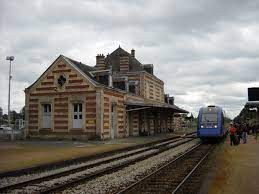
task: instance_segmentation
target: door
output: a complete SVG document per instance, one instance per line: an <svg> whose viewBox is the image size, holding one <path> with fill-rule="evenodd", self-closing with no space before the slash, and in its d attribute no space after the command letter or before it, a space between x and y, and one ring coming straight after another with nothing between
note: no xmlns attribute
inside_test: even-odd
<svg viewBox="0 0 259 194"><path fill-rule="evenodd" d="M141 112L140 110L139 117L139 125L140 123L139 128L140 132L138 133L141 135L147 135L146 130L146 115L144 110L142 110Z"/></svg>
<svg viewBox="0 0 259 194"><path fill-rule="evenodd" d="M82 128L82 104L80 103L75 103L77 104L73 104L74 111L73 112L73 128Z"/></svg>
<svg viewBox="0 0 259 194"><path fill-rule="evenodd" d="M116 104L112 103L111 106L111 124L110 128L111 126L111 132L110 130L111 134L110 132L111 139L114 139L115 138L115 134L117 125L116 118L117 120L116 115Z"/></svg>
<svg viewBox="0 0 259 194"><path fill-rule="evenodd" d="M46 128L51 128L51 105L49 104L43 104L43 126L41 127Z"/></svg>
<svg viewBox="0 0 259 194"><path fill-rule="evenodd" d="M129 136L133 136L133 114L130 110L128 113L127 111L128 117L128 126Z"/></svg>
<svg viewBox="0 0 259 194"><path fill-rule="evenodd" d="M158 116L157 112L153 112L153 117L154 129L154 133L157 134L158 132Z"/></svg>

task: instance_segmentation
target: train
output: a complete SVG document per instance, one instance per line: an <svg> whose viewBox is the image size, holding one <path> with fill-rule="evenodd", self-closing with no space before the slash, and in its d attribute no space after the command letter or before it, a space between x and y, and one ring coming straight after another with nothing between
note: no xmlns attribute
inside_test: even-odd
<svg viewBox="0 0 259 194"><path fill-rule="evenodd" d="M204 140L207 139L220 139L226 136L227 131L226 129L225 116L225 112L221 107L213 105L210 105L206 107L201 107L199 111L198 117L197 132L197 137Z"/></svg>

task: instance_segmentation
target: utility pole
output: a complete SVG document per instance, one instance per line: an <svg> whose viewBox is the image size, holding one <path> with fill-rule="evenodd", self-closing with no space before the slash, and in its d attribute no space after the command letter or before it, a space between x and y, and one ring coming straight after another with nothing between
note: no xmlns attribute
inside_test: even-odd
<svg viewBox="0 0 259 194"><path fill-rule="evenodd" d="M10 61L9 70L9 83L8 98L8 126L11 127L10 114L10 94L11 78L12 78L11 73L11 63L14 59L14 56L8 56L7 55L6 60L9 60ZM12 128L12 132L11 139L14 140L14 132Z"/></svg>

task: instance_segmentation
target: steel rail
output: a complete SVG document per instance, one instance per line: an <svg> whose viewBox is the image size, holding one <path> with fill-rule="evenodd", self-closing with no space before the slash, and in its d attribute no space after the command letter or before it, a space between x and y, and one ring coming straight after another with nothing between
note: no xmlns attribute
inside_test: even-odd
<svg viewBox="0 0 259 194"><path fill-rule="evenodd" d="M158 151L139 158L133 159L120 164L115 165L99 171L89 175L80 177L70 181L63 184L57 185L53 187L51 187L40 192L42 194L47 194L57 192L65 189L72 186L77 185L82 182L91 180L98 177L102 176L106 174L112 173L123 168L133 164L137 162L142 161L146 159L151 157L168 150L184 144L189 142L193 140L194 139L190 139L183 142L178 143L168 148L164 148Z"/></svg>
<svg viewBox="0 0 259 194"><path fill-rule="evenodd" d="M163 142L177 139L182 138L180 135L172 137L158 140L151 142L146 143L118 149L102 153L96 154L97 155L79 157L74 159L65 160L63 161L50 163L22 169L4 172L0 173L0 180L1 178L12 177L17 177L25 174L29 174L36 173L40 171L48 170L52 170L53 166L61 168L66 166L89 161L106 157L108 156L117 154L122 153L127 151L131 151L142 148L155 145L156 144L163 143ZM197 133L195 132L191 132L190 134L189 132L185 138L192 136Z"/></svg>
<svg viewBox="0 0 259 194"><path fill-rule="evenodd" d="M192 151L196 149L202 145L202 143L199 143L199 144L193 147L189 150L178 156L174 159L168 163L167 163L159 168L153 172L144 177L136 182L130 185L124 189L118 192L117 194L122 194L128 191L137 185L146 180L150 177L154 175L165 168L166 167L179 160L188 154Z"/></svg>
<svg viewBox="0 0 259 194"><path fill-rule="evenodd" d="M10 190L12 190L30 185L35 184L53 179L60 178L60 177L69 175L75 173L85 170L107 163L117 160L135 155L141 153L154 149L158 149L162 147L162 149L161 150L154 153L152 153L146 156L147 157L152 157L152 155L159 153L157 152L162 152L167 150L169 148L163 148L163 146L166 146L170 144L175 143L177 144L173 146L176 147L179 145L192 141L192 139L187 140L182 143L176 143L182 140L185 140L182 138L176 138L178 139L174 139L160 143L142 150L116 157L105 160L91 164L86 165L71 169L61 172L57 173L53 173L53 174L40 177L39 177L25 181L20 182L13 184L1 187L0 188L0 193ZM97 174L104 173L102 172L101 172ZM125 164L127 165L131 164L129 163L130 164ZM92 175L95 176L97 175Z"/></svg>
<svg viewBox="0 0 259 194"><path fill-rule="evenodd" d="M204 156L204 158L203 156L201 160L200 158L200 160L190 172L186 176L179 184L174 190L172 193L172 194L176 194L179 190L184 184L191 176L198 168L199 166L200 168L201 163L206 159L213 149L214 147L213 145Z"/></svg>

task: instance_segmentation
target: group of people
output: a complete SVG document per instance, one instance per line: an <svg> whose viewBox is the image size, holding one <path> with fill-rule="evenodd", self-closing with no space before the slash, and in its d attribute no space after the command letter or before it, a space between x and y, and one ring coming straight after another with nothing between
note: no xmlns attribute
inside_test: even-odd
<svg viewBox="0 0 259 194"><path fill-rule="evenodd" d="M244 123L245 124L241 124L235 123L236 124L231 123L230 125L231 125L229 132L230 132L230 143L231 147L233 145L238 145L240 142L241 140L241 138L244 144L247 143L247 136L249 131L249 127L248 124Z"/></svg>

